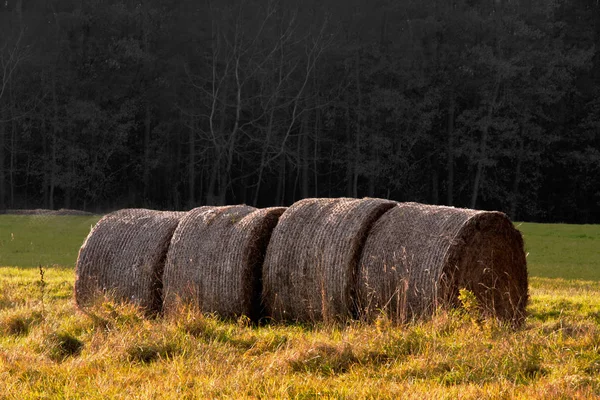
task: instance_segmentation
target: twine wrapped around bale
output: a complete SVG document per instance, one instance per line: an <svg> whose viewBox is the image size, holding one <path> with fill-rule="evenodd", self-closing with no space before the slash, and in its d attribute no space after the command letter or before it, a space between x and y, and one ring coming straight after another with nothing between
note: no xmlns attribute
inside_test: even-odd
<svg viewBox="0 0 600 400"><path fill-rule="evenodd" d="M485 313L518 325L523 321L528 297L528 279L522 236L504 213L490 212L413 203L401 203L384 214L374 225L365 244L360 263L358 281L358 302L361 316L369 321L383 311L395 321L400 322L430 314L440 305L457 305L459 289L471 289Z"/></svg>
<svg viewBox="0 0 600 400"><path fill-rule="evenodd" d="M283 213L269 243L263 269L263 299L267 314L273 318L300 321L328 321L343 320L355 314L354 293L357 268L362 248L368 232L372 225L383 213L397 203L379 199L360 199L338 198L336 199L305 199L295 203Z"/></svg>
<svg viewBox="0 0 600 400"><path fill-rule="evenodd" d="M156 211L144 209L124 209L105 215L93 228L79 251L76 268L75 299L79 307L84 308L93 304L104 296L120 301L132 302L151 314L159 312L162 302L162 277L165 260L172 235L184 213Z"/></svg>
<svg viewBox="0 0 600 400"><path fill-rule="evenodd" d="M191 305L204 312L215 313L223 317L232 318L244 315L254 320L258 319L260 312L261 271L265 250L274 227L285 208L275 208L259 209L243 205L220 207L200 207L190 211L182 220L173 237L166 264L164 277L165 293L163 310L167 314L173 314L181 305Z"/></svg>

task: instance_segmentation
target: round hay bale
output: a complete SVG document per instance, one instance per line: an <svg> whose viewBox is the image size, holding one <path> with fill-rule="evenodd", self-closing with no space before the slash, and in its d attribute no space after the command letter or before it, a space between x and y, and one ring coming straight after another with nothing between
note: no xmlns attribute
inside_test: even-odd
<svg viewBox="0 0 600 400"><path fill-rule="evenodd" d="M93 215L92 213L80 210L72 209L66 209L62 208L58 210L44 209L7 209L0 212L5 214L24 215L59 215L57 216L74 215L89 216Z"/></svg>
<svg viewBox="0 0 600 400"><path fill-rule="evenodd" d="M300 321L331 321L347 319L355 314L354 294L356 274L361 251L368 232L372 225L385 211L394 206L395 202L378 199L360 199L338 198L336 199L305 199L295 203L283 213L269 243L263 269L263 300L268 314L271 318Z"/></svg>
<svg viewBox="0 0 600 400"><path fill-rule="evenodd" d="M394 321L403 322L416 317L430 315L439 305L458 305L458 291L463 288L470 290L474 293L484 313L518 324L523 321L528 297L528 279L522 236L504 213L490 212L413 203L402 203L386 212L374 225L365 244L360 263L358 282L358 299L361 317L370 320L383 311Z"/></svg>
<svg viewBox="0 0 600 400"><path fill-rule="evenodd" d="M50 214L53 210L45 209L7 209L5 214L20 215L46 215Z"/></svg>
<svg viewBox="0 0 600 400"><path fill-rule="evenodd" d="M78 216L89 216L94 215L90 212L87 212L82 210L60 208L62 209L57 210L53 215L59 215Z"/></svg>
<svg viewBox="0 0 600 400"><path fill-rule="evenodd" d="M219 207L202 207L191 210L182 220L173 237L167 258L164 277L165 293L163 310L167 314L173 314L183 305L191 305L204 312L215 313L226 318L233 318L244 315L254 320L258 319L260 314L261 273L265 250L274 227L285 208L276 208L258 209L244 205Z"/></svg>
<svg viewBox="0 0 600 400"><path fill-rule="evenodd" d="M156 211L144 209L124 209L105 215L93 228L80 249L76 266L75 299L78 306L84 308L93 304L104 296L120 301L132 302L152 314L160 310L162 299L161 295L164 264L171 237L184 213Z"/></svg>

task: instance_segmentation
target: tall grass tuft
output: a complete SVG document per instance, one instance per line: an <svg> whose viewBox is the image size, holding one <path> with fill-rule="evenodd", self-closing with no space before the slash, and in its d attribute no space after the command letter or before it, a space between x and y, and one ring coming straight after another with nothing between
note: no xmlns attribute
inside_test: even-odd
<svg viewBox="0 0 600 400"><path fill-rule="evenodd" d="M17 308L17 309L0 312L0 334L19 336L27 335L33 325L38 324L42 321L42 314L38 311L32 310L25 308Z"/></svg>
<svg viewBox="0 0 600 400"><path fill-rule="evenodd" d="M44 339L42 345L43 352L52 360L57 362L61 362L70 357L76 356L80 354L84 346L84 343L72 334L64 331L59 331L48 334Z"/></svg>

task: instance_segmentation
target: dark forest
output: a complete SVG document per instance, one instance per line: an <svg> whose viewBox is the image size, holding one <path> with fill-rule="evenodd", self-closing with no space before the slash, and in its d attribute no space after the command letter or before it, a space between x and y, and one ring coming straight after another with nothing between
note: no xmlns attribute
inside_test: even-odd
<svg viewBox="0 0 600 400"><path fill-rule="evenodd" d="M334 0L306 1L244 0L203 1L3 0L0 4L0 209L29 208L73 208L101 212L129 206L182 210L206 204L288 205L304 197L373 197L503 211L517 220L600 224L600 6L597 0L462 0L450 1Z"/></svg>

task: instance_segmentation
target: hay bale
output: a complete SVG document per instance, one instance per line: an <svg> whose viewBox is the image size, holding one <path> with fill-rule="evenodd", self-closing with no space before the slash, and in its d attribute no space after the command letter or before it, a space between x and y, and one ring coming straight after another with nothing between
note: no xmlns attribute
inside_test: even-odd
<svg viewBox="0 0 600 400"><path fill-rule="evenodd" d="M519 324L525 318L525 308L528 298L527 269L522 237L505 214L498 212L490 212L413 203L402 203L386 212L373 227L365 244L360 263L358 282L358 299L362 317L368 320L373 318L382 311L399 323L412 318L430 314L439 305L457 305L458 290L462 288L472 290L486 313Z"/></svg>
<svg viewBox="0 0 600 400"><path fill-rule="evenodd" d="M330 321L341 320L353 316L356 307L353 301L358 262L367 233L373 224L385 211L394 206L395 202L378 199L360 199L338 198L336 199L305 199L295 203L283 213L269 243L263 269L263 299L268 315L274 318L301 321Z"/></svg>
<svg viewBox="0 0 600 400"><path fill-rule="evenodd" d="M166 264L164 277L165 293L163 308L166 314L173 314L183 305L191 305L204 312L215 313L223 317L233 318L244 315L256 320L260 313L261 271L265 250L273 229L285 208L271 208L258 210L251 206L239 205L220 207L201 207L190 211L182 220L173 237Z"/></svg>
<svg viewBox="0 0 600 400"><path fill-rule="evenodd" d="M124 209L105 215L93 228L80 249L76 267L75 298L77 305L82 308L92 305L100 298L107 295L117 301L132 302L146 310L150 314L159 311L162 303L161 292L164 263L171 237L184 213L155 211L144 209Z"/></svg>
<svg viewBox="0 0 600 400"><path fill-rule="evenodd" d="M57 210L52 214L54 215L58 215L65 216L63 215L74 216L89 216L94 215L90 212L88 212L81 210L60 208L62 209Z"/></svg>
<svg viewBox="0 0 600 400"><path fill-rule="evenodd" d="M6 214L19 215L49 215L49 213L54 210L42 209L8 209L4 211Z"/></svg>
<svg viewBox="0 0 600 400"><path fill-rule="evenodd" d="M93 215L92 213L80 210L72 209L66 209L62 208L58 210L44 209L11 209L1 210L0 213L4 214L25 215L39 215L37 216L56 215L61 216L70 215L68 216L74 215L89 216Z"/></svg>

